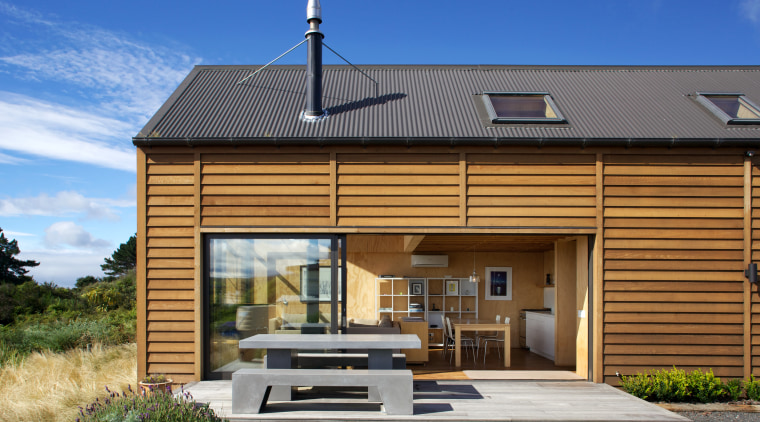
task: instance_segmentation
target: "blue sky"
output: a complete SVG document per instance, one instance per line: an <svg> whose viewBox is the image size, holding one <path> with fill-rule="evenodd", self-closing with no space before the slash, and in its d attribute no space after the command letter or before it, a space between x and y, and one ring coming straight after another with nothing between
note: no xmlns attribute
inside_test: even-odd
<svg viewBox="0 0 760 422"><path fill-rule="evenodd" d="M135 152L131 140L195 64L264 64L304 39L306 0L272 0L166 1L0 0L0 226L7 237L18 239L22 258L42 262L31 272L37 281L71 287L79 276L102 275L99 264L136 231ZM324 42L355 64L452 64L737 65L758 64L760 41L760 0L533 0L463 1L443 0L322 0ZM279 61L283 64L304 64L306 52L304 46ZM326 50L325 63L341 63L339 59Z"/></svg>

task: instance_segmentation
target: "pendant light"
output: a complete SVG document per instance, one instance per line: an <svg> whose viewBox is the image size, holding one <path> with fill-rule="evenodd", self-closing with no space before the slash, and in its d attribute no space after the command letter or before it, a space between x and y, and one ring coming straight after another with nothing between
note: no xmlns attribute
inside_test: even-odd
<svg viewBox="0 0 760 422"><path fill-rule="evenodd" d="M481 280L480 279L479 275L477 275L475 267L475 257L476 251L475 253L475 249L473 246L473 272L469 279L470 283L477 283Z"/></svg>

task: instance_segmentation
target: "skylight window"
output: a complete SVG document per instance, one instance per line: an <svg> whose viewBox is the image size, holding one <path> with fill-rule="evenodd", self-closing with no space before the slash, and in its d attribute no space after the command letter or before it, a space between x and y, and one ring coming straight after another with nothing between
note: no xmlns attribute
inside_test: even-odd
<svg viewBox="0 0 760 422"><path fill-rule="evenodd" d="M483 100L492 123L566 123L566 121L548 93L544 92L484 92Z"/></svg>
<svg viewBox="0 0 760 422"><path fill-rule="evenodd" d="M753 103L741 93L711 93L697 92L697 100L726 124L760 124L760 108Z"/></svg>

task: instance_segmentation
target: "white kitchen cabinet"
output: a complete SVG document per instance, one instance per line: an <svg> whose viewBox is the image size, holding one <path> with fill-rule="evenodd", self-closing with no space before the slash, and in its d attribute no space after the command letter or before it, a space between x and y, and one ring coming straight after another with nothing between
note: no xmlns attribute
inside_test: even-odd
<svg viewBox="0 0 760 422"><path fill-rule="evenodd" d="M555 327L554 314L527 311L526 314L526 344L530 351L553 361L555 349Z"/></svg>

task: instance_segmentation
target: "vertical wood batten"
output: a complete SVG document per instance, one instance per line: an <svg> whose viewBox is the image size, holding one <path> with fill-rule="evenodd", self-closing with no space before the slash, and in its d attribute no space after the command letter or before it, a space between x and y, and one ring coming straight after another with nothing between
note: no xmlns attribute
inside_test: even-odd
<svg viewBox="0 0 760 422"><path fill-rule="evenodd" d="M745 356L750 356L745 361L745 366L749 365L749 374L745 371L745 377L750 374L760 377L760 285L753 286L747 280L745 288L745 320L744 343ZM749 257L745 256L744 269L748 263L760 261L759 234L760 225L758 220L760 207L760 193L757 188L760 184L760 169L758 169L758 159L747 157L744 164L750 168L745 170L749 175L749 181L745 187L745 196L749 197L750 204L745 204L745 210L749 207L749 215L744 217L749 219L749 222L745 221L745 231L749 225L749 233L745 235L745 243L750 242L745 248L749 253Z"/></svg>
<svg viewBox="0 0 760 422"><path fill-rule="evenodd" d="M137 366L137 376L139 380L146 375L148 347L147 342L147 268L147 187L146 155L141 147L136 149L137 173L136 189L137 193L137 238L136 299L137 316L136 327L136 340L138 349Z"/></svg>
<svg viewBox="0 0 760 422"><path fill-rule="evenodd" d="M203 242L200 230L201 224L201 199L202 156L200 152L195 152L193 166L194 192L193 205L194 227L194 279L193 283L194 289L194 325L195 329L194 338L194 375L195 379L202 379L202 365L203 319L201 319L203 302L202 291L202 270L203 256L202 258Z"/></svg>
<svg viewBox="0 0 760 422"><path fill-rule="evenodd" d="M334 227L337 226L337 155L335 152L331 152L330 155L330 222L330 226Z"/></svg>
<svg viewBox="0 0 760 422"><path fill-rule="evenodd" d="M467 153L460 153L459 161L460 165L459 171L460 177L460 200L459 204L460 220L459 226L468 226L467 215Z"/></svg>
<svg viewBox="0 0 760 422"><path fill-rule="evenodd" d="M596 227L597 231L594 244L594 260L593 293L594 297L593 312L593 381L599 383L604 382L603 348L604 344L604 327L603 323L604 309L603 295L604 291L604 279L603 281L604 268L604 155L597 152L595 161L596 181L595 185L596 193Z"/></svg>

